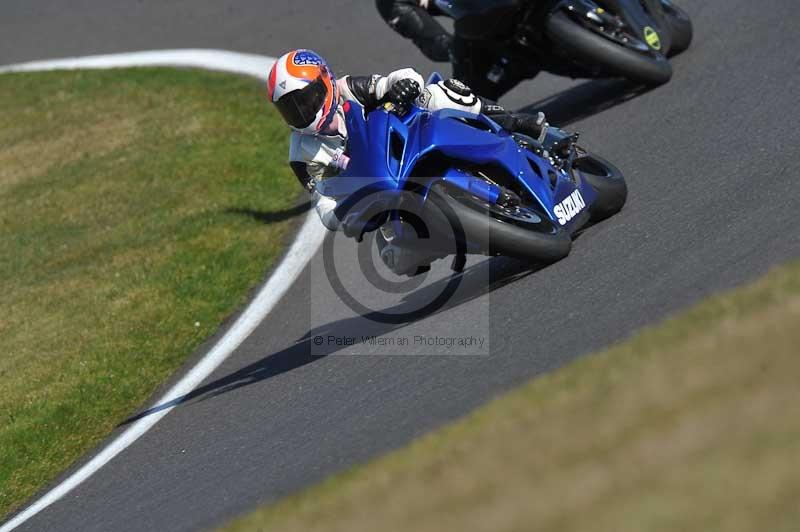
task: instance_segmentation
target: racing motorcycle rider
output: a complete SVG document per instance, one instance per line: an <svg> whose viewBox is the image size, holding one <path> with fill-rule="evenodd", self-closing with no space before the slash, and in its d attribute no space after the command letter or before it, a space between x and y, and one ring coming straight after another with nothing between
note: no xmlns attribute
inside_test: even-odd
<svg viewBox="0 0 800 532"><path fill-rule="evenodd" d="M438 8L435 0L376 0L377 8L381 16L393 30L412 41L429 60L441 62L452 61L453 76L464 82L478 94L496 101L523 80L534 78L539 72L539 68L533 63L529 53L513 43L509 46L492 35L481 37L473 35L474 31L463 32L458 21L454 24L454 35L449 34L433 17L449 15Z"/></svg>
<svg viewBox="0 0 800 532"><path fill-rule="evenodd" d="M376 6L381 16L391 28L404 37L411 40L429 60L440 62L446 62L450 60L450 53L452 42L452 36L432 17L444 15L436 6L434 0L376 0Z"/></svg>
<svg viewBox="0 0 800 532"><path fill-rule="evenodd" d="M325 60L315 52L303 48L286 53L275 62L268 76L268 96L291 129L289 163L302 186L315 195L317 201L316 210L324 226L334 232L339 225L335 210L336 200L316 193L315 188L317 181L337 174L348 166L349 159L346 153L347 133L342 105L346 101L358 102L368 112L376 108L381 100L393 102L397 114L404 115L412 103L432 111L448 108L477 114L484 113L507 130L518 132L543 141L548 127L542 112L536 115L511 113L495 103L478 97L465 85L458 80L450 79L426 86L420 74L410 68L397 70L385 76L376 74L369 76L345 76L337 80ZM406 250L395 249L390 245L381 256L396 273L407 272L419 257L414 257ZM518 201L513 192L504 190L500 201Z"/></svg>

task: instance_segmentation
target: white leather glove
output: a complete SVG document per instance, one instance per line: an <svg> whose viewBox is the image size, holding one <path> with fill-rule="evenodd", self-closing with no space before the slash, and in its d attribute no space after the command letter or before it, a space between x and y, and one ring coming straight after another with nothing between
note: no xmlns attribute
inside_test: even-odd
<svg viewBox="0 0 800 532"><path fill-rule="evenodd" d="M422 76L412 68L404 68L390 73L385 77L380 78L376 84L375 95L377 100L381 100L392 85L396 82L402 79L410 79L416 81L421 90L425 85Z"/></svg>

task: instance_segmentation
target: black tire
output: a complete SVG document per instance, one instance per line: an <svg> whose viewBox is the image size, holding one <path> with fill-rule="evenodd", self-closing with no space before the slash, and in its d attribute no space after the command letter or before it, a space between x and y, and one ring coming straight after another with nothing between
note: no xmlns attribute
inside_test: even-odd
<svg viewBox="0 0 800 532"><path fill-rule="evenodd" d="M431 188L429 200L439 207L431 209L433 218L441 218L440 212L456 219L448 221L452 227L460 227L467 240L480 246L482 251L490 254L513 257L537 263L552 263L565 257L570 253L572 239L570 235L547 218L542 216L537 223L521 224L495 217L460 198L454 197L454 193L443 184L437 183Z"/></svg>
<svg viewBox="0 0 800 532"><path fill-rule="evenodd" d="M619 212L623 207L627 198L627 187L624 177L618 168L606 160L592 153L581 150L572 167L578 170L582 179L588 183L598 194L596 201L591 204L589 208L591 215L591 222L595 223L605 219Z"/></svg>
<svg viewBox="0 0 800 532"><path fill-rule="evenodd" d="M662 5L664 12L664 20L671 37L671 44L668 55L671 56L679 54L688 49L692 41L693 35L693 26L690 18L684 10L677 6L669 0L662 0Z"/></svg>
<svg viewBox="0 0 800 532"><path fill-rule="evenodd" d="M671 78L672 69L666 58L661 54L649 55L631 50L581 26L560 9L550 15L546 23L546 34L557 46L561 47L583 62L600 65L603 70L611 75L621 76L629 80L647 85L659 85L667 82Z"/></svg>

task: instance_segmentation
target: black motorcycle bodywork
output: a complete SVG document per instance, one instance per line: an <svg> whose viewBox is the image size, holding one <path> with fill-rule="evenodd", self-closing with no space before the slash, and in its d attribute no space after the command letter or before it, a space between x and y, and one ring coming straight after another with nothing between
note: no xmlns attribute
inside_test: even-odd
<svg viewBox="0 0 800 532"><path fill-rule="evenodd" d="M498 0L489 2L480 0L440 0L436 5L455 20L456 45L454 70L477 90L485 93L494 85L501 94L521 80L531 77L541 70L570 77L623 77L642 84L655 85L669 81L671 68L665 56L687 49L691 38L691 23L685 13L669 0ZM489 78L486 83L479 76ZM484 94L495 98L498 94Z"/></svg>

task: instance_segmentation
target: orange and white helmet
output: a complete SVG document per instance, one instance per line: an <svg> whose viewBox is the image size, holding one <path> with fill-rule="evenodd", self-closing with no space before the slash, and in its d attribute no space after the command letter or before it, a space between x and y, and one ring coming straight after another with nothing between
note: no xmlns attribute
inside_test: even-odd
<svg viewBox="0 0 800 532"><path fill-rule="evenodd" d="M289 126L298 131L309 134L316 134L329 125L335 115L338 103L338 96L335 78L323 57L310 50L298 49L285 54L276 61L270 72L268 80L268 96Z"/></svg>

